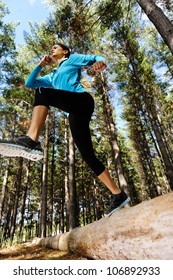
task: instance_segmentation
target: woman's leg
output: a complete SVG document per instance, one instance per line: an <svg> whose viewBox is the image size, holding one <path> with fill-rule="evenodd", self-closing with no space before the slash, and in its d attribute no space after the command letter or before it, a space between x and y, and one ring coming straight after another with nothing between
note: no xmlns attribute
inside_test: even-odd
<svg viewBox="0 0 173 280"><path fill-rule="evenodd" d="M111 177L109 172L106 168L98 177L101 182L104 183L111 192L113 194L119 194L121 191L115 183Z"/></svg>
<svg viewBox="0 0 173 280"><path fill-rule="evenodd" d="M112 194L119 194L120 192L119 188L117 186L111 177L108 170L104 168L106 167L96 158L93 148L90 132L89 125L90 119L88 118L84 118L80 116L72 114L70 114L69 117L70 128L72 133L73 138L81 154L83 159L91 168L98 177L103 184L110 190Z"/></svg>
<svg viewBox="0 0 173 280"><path fill-rule="evenodd" d="M27 135L28 136L33 140L36 142L37 142L40 134L40 132L44 124L48 113L48 109L47 107L42 105L38 105L33 108L31 124L30 125Z"/></svg>

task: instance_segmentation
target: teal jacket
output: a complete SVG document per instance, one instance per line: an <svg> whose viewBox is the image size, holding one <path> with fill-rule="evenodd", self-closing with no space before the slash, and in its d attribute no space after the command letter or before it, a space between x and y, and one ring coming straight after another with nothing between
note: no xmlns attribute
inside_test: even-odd
<svg viewBox="0 0 173 280"><path fill-rule="evenodd" d="M81 74L81 67L84 66L90 66L96 62L97 61L105 61L105 60L102 56L94 55L84 55L76 53L75 54L71 54L70 57L64 60L59 64L58 69L54 69L51 73L42 77L37 77L40 72L42 68L39 65L35 67L35 68L31 73L25 83L25 86L29 88L37 88L39 87L52 88L56 89L69 91L74 92L82 92L86 90L83 87L80 82Z"/></svg>

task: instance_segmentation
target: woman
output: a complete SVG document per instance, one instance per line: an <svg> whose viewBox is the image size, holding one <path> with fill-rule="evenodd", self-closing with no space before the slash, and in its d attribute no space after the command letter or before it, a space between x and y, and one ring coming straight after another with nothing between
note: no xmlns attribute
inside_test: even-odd
<svg viewBox="0 0 173 280"><path fill-rule="evenodd" d="M58 43L51 48L51 58L47 55L44 56L29 76L25 84L27 87L35 89L35 99L31 124L28 132L26 136L22 136L12 141L0 141L0 153L5 156L21 156L33 160L40 160L43 156L42 149L38 139L48 113L49 106L55 107L69 113L69 122L71 131L74 141L80 152L84 161L88 164L96 175L105 185L111 192L113 197L109 208L105 214L110 216L113 212L122 207L130 201L130 198L124 192L120 190L110 176L109 172L105 167L96 157L93 148L90 132L89 125L94 108L94 102L93 98L83 87L80 82L81 71L81 67L86 65L91 66L93 71L103 71L106 67L105 59L103 57L95 55L70 54L69 48L62 44ZM51 64L56 63L58 68L49 74L42 77L37 77L43 67L53 65Z"/></svg>

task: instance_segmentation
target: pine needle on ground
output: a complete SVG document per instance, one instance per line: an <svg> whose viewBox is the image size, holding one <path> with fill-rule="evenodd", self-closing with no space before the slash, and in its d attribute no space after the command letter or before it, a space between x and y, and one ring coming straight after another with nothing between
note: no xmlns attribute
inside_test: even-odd
<svg viewBox="0 0 173 280"><path fill-rule="evenodd" d="M79 255L78 254L64 251L59 251L54 249L42 247L42 246L30 243L26 243L15 246L13 246L9 248L5 248L0 250L0 260L86 260L86 258Z"/></svg>

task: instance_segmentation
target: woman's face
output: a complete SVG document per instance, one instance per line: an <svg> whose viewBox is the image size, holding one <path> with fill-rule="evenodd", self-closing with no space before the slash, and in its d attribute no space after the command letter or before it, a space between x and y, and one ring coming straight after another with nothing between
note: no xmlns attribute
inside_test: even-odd
<svg viewBox="0 0 173 280"><path fill-rule="evenodd" d="M51 52L51 58L56 61L57 60L62 58L66 56L64 55L66 55L68 51L63 49L62 47L58 45L54 45L52 48L50 54Z"/></svg>

